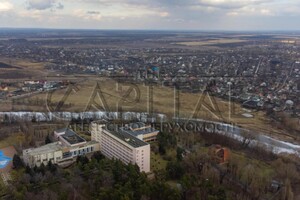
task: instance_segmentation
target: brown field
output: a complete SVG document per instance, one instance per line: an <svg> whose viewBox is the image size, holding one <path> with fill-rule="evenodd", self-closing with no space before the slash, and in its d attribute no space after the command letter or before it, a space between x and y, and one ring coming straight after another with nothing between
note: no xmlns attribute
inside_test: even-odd
<svg viewBox="0 0 300 200"><path fill-rule="evenodd" d="M277 36L277 35L272 38L279 39L300 39L300 35L279 35Z"/></svg>
<svg viewBox="0 0 300 200"><path fill-rule="evenodd" d="M46 76L47 75L44 71L44 67L46 63L32 62L27 60L21 59L16 59L0 57L0 62L10 65L18 67L20 69L10 68L1 69L0 74L0 79L21 79L25 78L30 79L36 77Z"/></svg>
<svg viewBox="0 0 300 200"><path fill-rule="evenodd" d="M24 142L25 138L25 137L22 133L18 133L12 136L10 136L5 139L0 141L0 148L4 148L8 146L14 145L18 145L23 142Z"/></svg>
<svg viewBox="0 0 300 200"><path fill-rule="evenodd" d="M272 38L277 39L278 39L278 42L288 44L298 44L300 41L300 36L298 35L294 35L290 36L280 35L282 36L278 35L280 36L275 36Z"/></svg>
<svg viewBox="0 0 300 200"><path fill-rule="evenodd" d="M292 44L296 44L294 43L299 42L299 40L282 40L281 43Z"/></svg>
<svg viewBox="0 0 300 200"><path fill-rule="evenodd" d="M149 87L144 85L136 85L140 94L140 98L138 99L136 92L132 91L127 97L122 100L129 88L129 86L125 84L119 84L113 80L101 78L102 79L90 78L90 79L79 84L67 97L64 104L59 110L66 111L80 112L89 110L118 111L118 105L123 106L123 111L149 112L149 103L148 96ZM245 112L239 104L233 104L234 109L229 110L229 103L221 99L214 97L204 96L203 101L207 106L204 106L196 112L196 107L198 102L202 96L200 93L196 94L180 92L179 99L180 104L179 111L179 117L183 117L187 118L191 117L217 121L224 121L238 125L259 132L263 132L266 134L284 135L285 139L298 139L289 135L288 135L286 131L276 128L266 116L264 112L260 111L253 111L251 114L255 116L252 118L247 118L240 116ZM22 104L9 106L7 105L0 107L1 110L6 108L13 109L14 111L21 110L44 111L44 112L53 111L58 111L56 107L57 103L62 100L68 89L54 91L52 94L44 93L20 100ZM174 91L172 88L159 86L154 86L153 91L153 112L160 113L164 113L171 117L174 116ZM101 98L98 93L94 99L95 101L91 103L91 107L88 106L91 101L91 97L95 88L98 83L104 98ZM45 102L42 105L34 106L26 103L29 99L33 102L37 100ZM55 104L51 106L47 106L47 98L48 102L52 102Z"/></svg>
<svg viewBox="0 0 300 200"><path fill-rule="evenodd" d="M228 44L237 43L246 42L246 40L236 39L214 39L212 40L198 41L182 42L175 43L179 45L192 46L200 46L211 45L224 44Z"/></svg>

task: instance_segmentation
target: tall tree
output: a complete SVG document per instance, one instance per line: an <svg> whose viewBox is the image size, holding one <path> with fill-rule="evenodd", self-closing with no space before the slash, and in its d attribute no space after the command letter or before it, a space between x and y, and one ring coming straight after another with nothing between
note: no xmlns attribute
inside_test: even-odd
<svg viewBox="0 0 300 200"><path fill-rule="evenodd" d="M177 161L175 162L170 162L168 163L166 168L169 178L173 179L177 179L181 178L184 173L184 169L181 163Z"/></svg>
<svg viewBox="0 0 300 200"><path fill-rule="evenodd" d="M45 139L45 144L48 144L52 142L48 133Z"/></svg>
<svg viewBox="0 0 300 200"><path fill-rule="evenodd" d="M13 165L15 169L18 169L24 167L24 164L20 157L16 154L13 156Z"/></svg>

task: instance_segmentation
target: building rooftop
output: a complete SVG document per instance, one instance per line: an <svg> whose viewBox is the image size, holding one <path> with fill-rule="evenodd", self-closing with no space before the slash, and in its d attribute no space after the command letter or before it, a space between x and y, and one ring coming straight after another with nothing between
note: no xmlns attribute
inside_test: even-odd
<svg viewBox="0 0 300 200"><path fill-rule="evenodd" d="M125 132L134 136L137 137L138 135L147 134L155 132L159 132L159 131L149 125L150 126L144 125L146 124L142 122L138 122L136 123L130 123L128 126L122 127L118 130L121 132Z"/></svg>
<svg viewBox="0 0 300 200"><path fill-rule="evenodd" d="M99 144L99 142L91 140L92 141L86 141L88 142L83 145L85 146L97 144ZM76 146L72 146L74 147L66 147L66 148L68 151L74 149L78 149L78 147Z"/></svg>
<svg viewBox="0 0 300 200"><path fill-rule="evenodd" d="M68 128L65 128L61 129L55 131L58 133L65 133L59 136L66 140L69 144L73 145L74 144L83 143L81 142L85 142L87 141L78 135L72 130Z"/></svg>
<svg viewBox="0 0 300 200"><path fill-rule="evenodd" d="M25 152L30 154L31 155L37 155L44 154L61 150L62 149L62 145L61 142L53 142L55 143L51 143L35 148L33 148L24 150Z"/></svg>
<svg viewBox="0 0 300 200"><path fill-rule="evenodd" d="M129 145L135 148L145 146L149 144L145 142L130 134L126 132L122 131L113 131L105 129L107 131L116 137L125 142Z"/></svg>

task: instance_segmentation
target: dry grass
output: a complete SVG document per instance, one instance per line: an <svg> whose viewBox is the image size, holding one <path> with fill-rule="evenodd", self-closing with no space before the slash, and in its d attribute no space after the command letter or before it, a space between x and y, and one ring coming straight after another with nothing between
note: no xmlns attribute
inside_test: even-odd
<svg viewBox="0 0 300 200"><path fill-rule="evenodd" d="M167 165L167 162L169 161L164 160L161 156L160 154L156 154L153 152L151 152L151 158L150 156L151 160L150 162L151 164L151 171L158 170L165 170Z"/></svg>
<svg viewBox="0 0 300 200"><path fill-rule="evenodd" d="M87 111L88 106L91 101L92 94L98 82L104 98L100 98L97 94L92 105L89 110L116 111L121 111L118 107L122 106L124 111L149 112L149 101L148 96L149 87L144 85L137 85L136 87L140 93L140 98L138 99L135 91L131 92L127 97L122 99L130 87L123 84L119 84L110 79L103 79L89 80L81 83L77 86L76 91L72 91L65 101L65 105L71 104L71 107L62 106L60 110L78 112ZM250 113L255 116L252 118L245 118L240 115L245 112L240 105L234 103L234 111L229 109L229 103L221 99L215 97L211 97L212 101L208 95L204 96L203 102L207 105L203 107L196 112L195 112L197 105L203 94L196 94L180 92L179 99L180 97L179 117L191 117L217 121L224 121L248 128L255 131L270 134L278 134L285 133L284 130L280 130L272 126L272 124L262 111L257 111ZM171 117L174 116L174 91L172 88L159 86L154 86L153 91L153 112L158 113L163 113ZM29 98L32 99L42 99L46 106L14 105L14 110L53 111L57 111L54 106L47 107L47 99L51 102L59 102L67 92L67 89L54 91L52 96L46 93L40 94ZM211 109L206 109L209 105ZM107 107L103 106L107 103ZM233 116L230 115L234 112Z"/></svg>
<svg viewBox="0 0 300 200"><path fill-rule="evenodd" d="M6 79L10 79L29 78L37 77L41 78L41 76L45 76L47 75L45 71L44 72L44 67L46 63L34 62L28 61L30 60L18 59L14 59L2 57L0 58L0 62L1 62L14 66L18 67L21 69L9 68L5 69L1 69L0 74L0 78Z"/></svg>
<svg viewBox="0 0 300 200"><path fill-rule="evenodd" d="M25 140L25 136L23 134L19 133L20 134L16 134L12 136L10 136L5 139L0 141L0 149L10 146L15 145L22 144Z"/></svg>
<svg viewBox="0 0 300 200"><path fill-rule="evenodd" d="M294 44L298 41L296 40L282 40L281 43L292 44Z"/></svg>
<svg viewBox="0 0 300 200"><path fill-rule="evenodd" d="M200 46L211 45L226 44L237 43L244 42L247 40L233 39L213 39L213 40L197 41L186 42L182 42L176 43L176 44L188 46Z"/></svg>

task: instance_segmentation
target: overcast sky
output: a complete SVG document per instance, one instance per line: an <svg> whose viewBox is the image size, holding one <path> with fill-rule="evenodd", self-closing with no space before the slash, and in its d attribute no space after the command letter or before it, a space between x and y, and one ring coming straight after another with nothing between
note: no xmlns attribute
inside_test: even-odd
<svg viewBox="0 0 300 200"><path fill-rule="evenodd" d="M159 29L163 30L167 29L184 30L300 30L300 0L0 0L0 27L41 28L77 28L100 29Z"/></svg>

